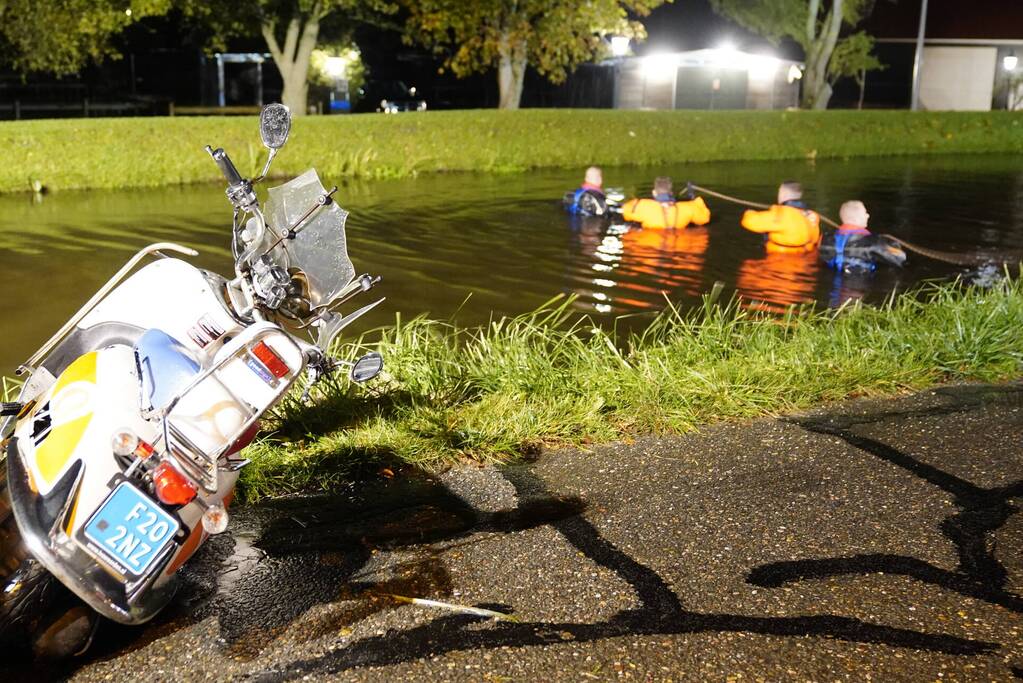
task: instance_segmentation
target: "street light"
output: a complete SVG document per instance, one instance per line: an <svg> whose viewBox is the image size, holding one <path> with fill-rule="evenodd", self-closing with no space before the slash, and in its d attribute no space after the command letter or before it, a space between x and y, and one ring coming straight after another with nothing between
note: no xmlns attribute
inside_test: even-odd
<svg viewBox="0 0 1023 683"><path fill-rule="evenodd" d="M1009 54L1003 58L1003 66L1004 70L1010 72L1015 70L1019 62L1019 58L1015 54L1013 50L1010 50Z"/></svg>
<svg viewBox="0 0 1023 683"><path fill-rule="evenodd" d="M339 80L344 78L347 65L347 59L343 57L328 57L325 61L325 69L332 78Z"/></svg>
<svg viewBox="0 0 1023 683"><path fill-rule="evenodd" d="M626 36L620 36L616 35L610 37L610 44L613 57L624 57L629 53L630 45L630 38Z"/></svg>

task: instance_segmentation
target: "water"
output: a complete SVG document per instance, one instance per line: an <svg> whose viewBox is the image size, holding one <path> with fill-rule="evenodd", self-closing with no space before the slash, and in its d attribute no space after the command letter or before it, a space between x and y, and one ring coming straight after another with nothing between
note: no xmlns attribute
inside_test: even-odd
<svg viewBox="0 0 1023 683"><path fill-rule="evenodd" d="M871 276L839 278L811 256L765 255L760 238L738 227L742 208L709 198L713 219L709 227L681 232L629 231L590 224L574 230L559 204L562 193L578 184L581 170L503 176L452 174L397 181L346 182L337 197L349 211L349 251L358 270L384 276L379 291L390 299L370 315L361 329L421 314L478 324L494 315L526 312L559 294L577 294L576 307L607 321L627 314L631 325L641 324L670 301L689 308L719 280L755 305L776 311L791 303L815 302L827 307L852 296L876 303L892 292L926 279L953 277L964 269L912 255L904 270L885 269ZM228 240L230 212L219 185L116 192L62 192L36 199L25 195L0 197L0 261L5 289L0 305L5 334L0 360L3 375L30 354L138 248L155 241L175 241L201 250L196 262L223 273L230 272ZM605 184L646 196L657 173L756 201L771 202L779 180L802 180L809 204L837 219L837 208L845 199L863 198L871 214L871 227L929 247L951 251L972 249L1023 250L1023 171L1017 158L1007 155L802 162L736 162L650 168L606 168Z"/></svg>

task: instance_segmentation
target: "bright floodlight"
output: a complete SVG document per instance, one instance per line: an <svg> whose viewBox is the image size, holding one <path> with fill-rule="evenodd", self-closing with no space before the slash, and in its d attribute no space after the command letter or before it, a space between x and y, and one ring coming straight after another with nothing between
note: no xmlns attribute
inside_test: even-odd
<svg viewBox="0 0 1023 683"><path fill-rule="evenodd" d="M747 61L748 72L750 79L761 81L772 81L775 77L778 65L778 60L773 57L765 55L750 55Z"/></svg>
<svg viewBox="0 0 1023 683"><path fill-rule="evenodd" d="M616 36L611 36L610 40L611 50L614 57L622 57L628 54L630 46L630 38L626 36Z"/></svg>
<svg viewBox="0 0 1023 683"><path fill-rule="evenodd" d="M328 57L325 61L325 69L329 75L335 78L342 78L345 73L347 61L344 57Z"/></svg>
<svg viewBox="0 0 1023 683"><path fill-rule="evenodd" d="M1019 60L1017 56L1011 51L1008 55L1003 58L1003 66L1004 70L1009 71L1014 71L1018 64Z"/></svg>
<svg viewBox="0 0 1023 683"><path fill-rule="evenodd" d="M724 41L708 53L710 54L709 62L714 65L729 68L748 68L747 56L736 48L735 44L730 41Z"/></svg>
<svg viewBox="0 0 1023 683"><path fill-rule="evenodd" d="M645 57L642 62L642 68L645 77L652 80L668 80L674 77L677 65L676 55L671 54L658 54Z"/></svg>

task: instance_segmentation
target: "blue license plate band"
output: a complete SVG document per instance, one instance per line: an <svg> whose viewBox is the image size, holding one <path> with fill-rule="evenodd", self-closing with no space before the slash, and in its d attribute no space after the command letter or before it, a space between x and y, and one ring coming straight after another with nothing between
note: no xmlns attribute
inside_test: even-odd
<svg viewBox="0 0 1023 683"><path fill-rule="evenodd" d="M157 503L127 482L121 481L84 527L81 536L92 553L108 561L116 570L133 579L138 579L146 575L155 561L162 556L164 549L172 542L179 527L179 522L160 507Z"/></svg>

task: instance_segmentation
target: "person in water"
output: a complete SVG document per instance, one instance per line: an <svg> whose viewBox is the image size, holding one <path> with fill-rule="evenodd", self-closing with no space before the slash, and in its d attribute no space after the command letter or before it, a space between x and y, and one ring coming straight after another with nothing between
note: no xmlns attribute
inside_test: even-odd
<svg viewBox="0 0 1023 683"><path fill-rule="evenodd" d="M598 167L592 166L586 169L584 180L581 186L575 190L567 192L563 199L563 205L570 214L582 216L605 216L608 212L607 200L603 187L602 170Z"/></svg>
<svg viewBox="0 0 1023 683"><path fill-rule="evenodd" d="M745 210L740 224L747 230L765 235L765 247L769 253L791 253L810 252L816 249L821 242L820 219L818 214L806 207L802 200L802 187L798 182L786 181L779 186L777 203L764 211Z"/></svg>
<svg viewBox="0 0 1023 683"><path fill-rule="evenodd" d="M710 221L710 212L703 199L694 195L691 186L687 183L687 187L683 200L677 200L673 192L673 183L670 177L659 177L655 179L651 198L634 198L623 204L623 218L627 221L639 223L646 229L685 228L691 224L703 226Z"/></svg>
<svg viewBox="0 0 1023 683"><path fill-rule="evenodd" d="M906 259L906 254L897 243L889 238L872 234L868 229L869 215L863 202L858 200L844 202L840 209L842 224L835 233L825 238L820 246L820 257L830 267L836 270L845 272L860 271L874 271L880 262L900 267Z"/></svg>

